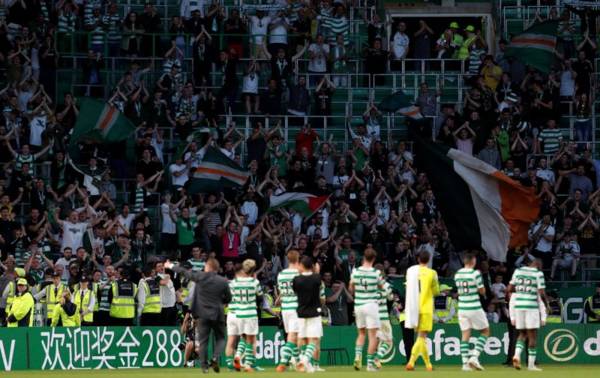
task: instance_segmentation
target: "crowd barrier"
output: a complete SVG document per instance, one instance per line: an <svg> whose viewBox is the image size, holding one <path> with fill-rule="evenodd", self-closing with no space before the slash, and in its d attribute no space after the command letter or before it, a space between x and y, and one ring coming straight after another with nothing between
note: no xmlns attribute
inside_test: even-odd
<svg viewBox="0 0 600 378"><path fill-rule="evenodd" d="M177 327L89 327L85 328L23 328L3 329L0 333L0 371L24 370L109 369L167 368L181 367L183 363L183 351L179 348L184 339ZM588 364L600 362L600 325L578 325L554 324L543 327L538 338L538 358L541 363L562 363L567 362ZM321 365L350 365L353 359L356 330L353 326L325 327L321 348ZM457 325L437 325L429 337L428 343L433 364L457 365L461 364L460 351L460 331ZM267 367L276 365L279 361L281 348L285 342L283 331L275 327L262 327L257 339L257 358L259 366ZM509 343L509 337L505 323L491 326L491 333L481 358L483 365L499 364L505 361ZM404 345L399 326L394 326L394 346L383 361L388 364L396 365L405 363Z"/></svg>

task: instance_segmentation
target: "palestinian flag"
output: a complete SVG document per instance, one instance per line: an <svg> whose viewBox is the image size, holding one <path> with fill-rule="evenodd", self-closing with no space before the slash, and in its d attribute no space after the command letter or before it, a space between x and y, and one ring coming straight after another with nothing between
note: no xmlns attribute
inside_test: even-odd
<svg viewBox="0 0 600 378"><path fill-rule="evenodd" d="M377 107L379 111L393 113L398 112L404 116L415 120L423 118L419 107L413 104L412 100L401 90L397 92L384 98Z"/></svg>
<svg viewBox="0 0 600 378"><path fill-rule="evenodd" d="M557 44L557 39L558 21L552 20L535 24L527 29L517 36L513 37L505 53L505 57L512 57L542 72L547 73L551 70L555 57L555 52Z"/></svg>
<svg viewBox="0 0 600 378"><path fill-rule="evenodd" d="M83 139L91 140L102 143L113 143L127 140L136 129L135 125L115 107L107 103L101 101L90 99L84 99L81 104L80 113L75 124L71 138L71 143L76 143Z"/></svg>
<svg viewBox="0 0 600 378"><path fill-rule="evenodd" d="M306 193L296 192L287 192L282 194L273 196L270 197L270 210L281 208L286 208L293 209L301 214L306 218L310 217L324 205L329 198L329 196L318 196Z"/></svg>
<svg viewBox="0 0 600 378"><path fill-rule="evenodd" d="M457 250L474 249L483 249L492 260L504 262L508 248L526 245L528 241L527 234L529 226L538 216L540 203L533 189L525 187L481 160L457 150L446 146L425 141L420 137L415 135L416 160L420 169L426 173L437 200L451 240Z"/></svg>
<svg viewBox="0 0 600 378"><path fill-rule="evenodd" d="M244 186L250 174L238 164L226 156L218 149L212 146L207 148L206 152L199 166L191 172L191 177L188 184L188 192L192 194L220 191L225 187L235 187Z"/></svg>

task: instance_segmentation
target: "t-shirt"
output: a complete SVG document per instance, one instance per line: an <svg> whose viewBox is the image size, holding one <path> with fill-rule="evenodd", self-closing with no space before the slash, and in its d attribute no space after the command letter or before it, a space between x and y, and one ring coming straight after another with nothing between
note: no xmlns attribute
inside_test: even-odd
<svg viewBox="0 0 600 378"><path fill-rule="evenodd" d="M382 288L379 291L378 305L379 309L379 316L380 320L389 320L389 314L387 304L387 302L390 297L392 293L391 285L386 281L385 281Z"/></svg>
<svg viewBox="0 0 600 378"><path fill-rule="evenodd" d="M404 54L405 54L408 48L409 44L409 37L404 33L397 32L393 38L393 45L394 59L401 59L405 58Z"/></svg>
<svg viewBox="0 0 600 378"><path fill-rule="evenodd" d="M84 222L80 223L72 223L68 221L63 221L63 235L62 239L61 250L63 250L67 247L69 247L74 251L83 245L83 238L89 224Z"/></svg>
<svg viewBox="0 0 600 378"><path fill-rule="evenodd" d="M545 288L545 282L543 273L536 268L528 267L522 267L515 270L511 279L510 284L515 287L515 292L513 295L513 299L515 303L514 309L526 309L537 310L539 309L538 298L538 291Z"/></svg>
<svg viewBox="0 0 600 378"><path fill-rule="evenodd" d="M543 142L544 148L543 147L544 154L553 154L557 152L560 147L560 143L563 138L561 130L557 129L544 129L539 135L538 139Z"/></svg>
<svg viewBox="0 0 600 378"><path fill-rule="evenodd" d="M162 221L161 232L167 234L175 234L176 232L176 225L173 221L170 215L170 207L168 204L164 203L162 204L161 205L161 217Z"/></svg>
<svg viewBox="0 0 600 378"><path fill-rule="evenodd" d="M299 318L312 318L320 316L322 312L321 303L321 298L324 293L322 288L320 275L315 273L303 273L293 278L292 287L297 296L298 302L297 313Z"/></svg>
<svg viewBox="0 0 600 378"><path fill-rule="evenodd" d="M307 51L314 53L314 57L310 59L308 66L308 71L313 72L321 73L326 72L327 68L327 57L329 56L330 50L329 45L312 43L309 47Z"/></svg>
<svg viewBox="0 0 600 378"><path fill-rule="evenodd" d="M199 259L198 259L191 258L186 261L192 266L192 271L204 271L205 265L206 265L206 261Z"/></svg>
<svg viewBox="0 0 600 378"><path fill-rule="evenodd" d="M458 292L458 308L459 312L468 312L477 311L482 309L479 297L479 289L484 287L481 273L477 270L470 268L463 268L458 270L454 277Z"/></svg>
<svg viewBox="0 0 600 378"><path fill-rule="evenodd" d="M384 280L380 271L372 267L369 268L361 266L356 269L352 272L350 281L354 286L355 306L359 306L371 303L377 303L378 301L380 288L384 286Z"/></svg>
<svg viewBox="0 0 600 378"><path fill-rule="evenodd" d="M30 139L29 143L30 145L39 147L42 146L42 133L46 130L47 120L46 116L35 116L31 121L29 125L30 127Z"/></svg>
<svg viewBox="0 0 600 378"><path fill-rule="evenodd" d="M263 41L267 34L268 25L270 24L272 18L268 17L259 18L256 16L250 16L250 27L251 35L254 36L253 41L254 45L262 45Z"/></svg>
<svg viewBox="0 0 600 378"><path fill-rule="evenodd" d="M171 177L172 185L177 186L184 186L188 180L189 179L188 174L188 172L186 168L186 164L179 164L179 165L174 163L169 166L169 171L171 175ZM183 170L182 174L176 177L174 174L176 172L180 172Z"/></svg>
<svg viewBox="0 0 600 378"><path fill-rule="evenodd" d="M288 22L286 18L277 18L270 24L277 24L277 26L273 27L270 32L269 39L269 44L287 44L287 29L285 25Z"/></svg>
<svg viewBox="0 0 600 378"><path fill-rule="evenodd" d="M292 285L294 278L300 274L298 270L289 268L281 271L277 278L277 286L281 300L281 307L282 311L296 311L298 306L298 298L296 294L293 289Z"/></svg>
<svg viewBox="0 0 600 378"><path fill-rule="evenodd" d="M194 216L187 219L187 220L181 217L177 219L176 225L178 238L178 245L191 245L194 241L195 229L197 225L197 220Z"/></svg>
<svg viewBox="0 0 600 378"><path fill-rule="evenodd" d="M257 297L262 295L262 290L259 281L252 277L235 277L229 284L232 296L232 299L229 305L229 311L237 317L235 318L240 318L257 319Z"/></svg>

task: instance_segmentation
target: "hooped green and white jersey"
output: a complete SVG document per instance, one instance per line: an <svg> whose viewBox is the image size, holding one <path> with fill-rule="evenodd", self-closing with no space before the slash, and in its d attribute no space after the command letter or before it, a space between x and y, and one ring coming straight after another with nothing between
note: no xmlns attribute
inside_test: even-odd
<svg viewBox="0 0 600 378"><path fill-rule="evenodd" d="M379 270L372 267L368 268L361 266L354 270L351 275L351 281L354 285L354 297L355 306L359 306L371 303L377 303L379 298L379 287L382 287L385 282L381 273Z"/></svg>
<svg viewBox="0 0 600 378"><path fill-rule="evenodd" d="M257 318L257 297L263 294L259 281L252 277L235 277L229 284L232 296L232 300L229 306L229 313L233 314L237 318Z"/></svg>
<svg viewBox="0 0 600 378"><path fill-rule="evenodd" d="M292 287L292 280L301 273L296 269L287 268L283 270L278 274L277 281L277 286L279 294L281 301L281 311L296 311L298 306L298 301L297 296L294 291Z"/></svg>
<svg viewBox="0 0 600 378"><path fill-rule="evenodd" d="M513 294L514 306L515 309L526 309L539 310L538 295L539 290L545 289L545 281L543 273L536 268L528 267L522 267L515 270L511 279L510 284L515 287L515 293Z"/></svg>
<svg viewBox="0 0 600 378"><path fill-rule="evenodd" d="M388 299L391 299L392 291L391 286L386 280L383 285L383 288L379 289L379 300L378 298L379 316L380 320L389 320L389 314L387 304Z"/></svg>
<svg viewBox="0 0 600 378"><path fill-rule="evenodd" d="M482 277L480 271L470 268L462 268L457 271L454 278L457 287L458 295L458 308L459 312L469 312L482 310L482 308L479 296L479 289L484 287Z"/></svg>

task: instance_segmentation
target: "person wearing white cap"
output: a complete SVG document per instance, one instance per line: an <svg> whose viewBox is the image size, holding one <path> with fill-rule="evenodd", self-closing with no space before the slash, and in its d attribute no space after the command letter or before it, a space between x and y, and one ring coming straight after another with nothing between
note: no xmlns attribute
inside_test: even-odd
<svg viewBox="0 0 600 378"><path fill-rule="evenodd" d="M31 327L33 323L33 313L35 301L29 290L29 286L27 281L24 277L17 280L17 293L13 300L13 302L7 314L7 327Z"/></svg>

